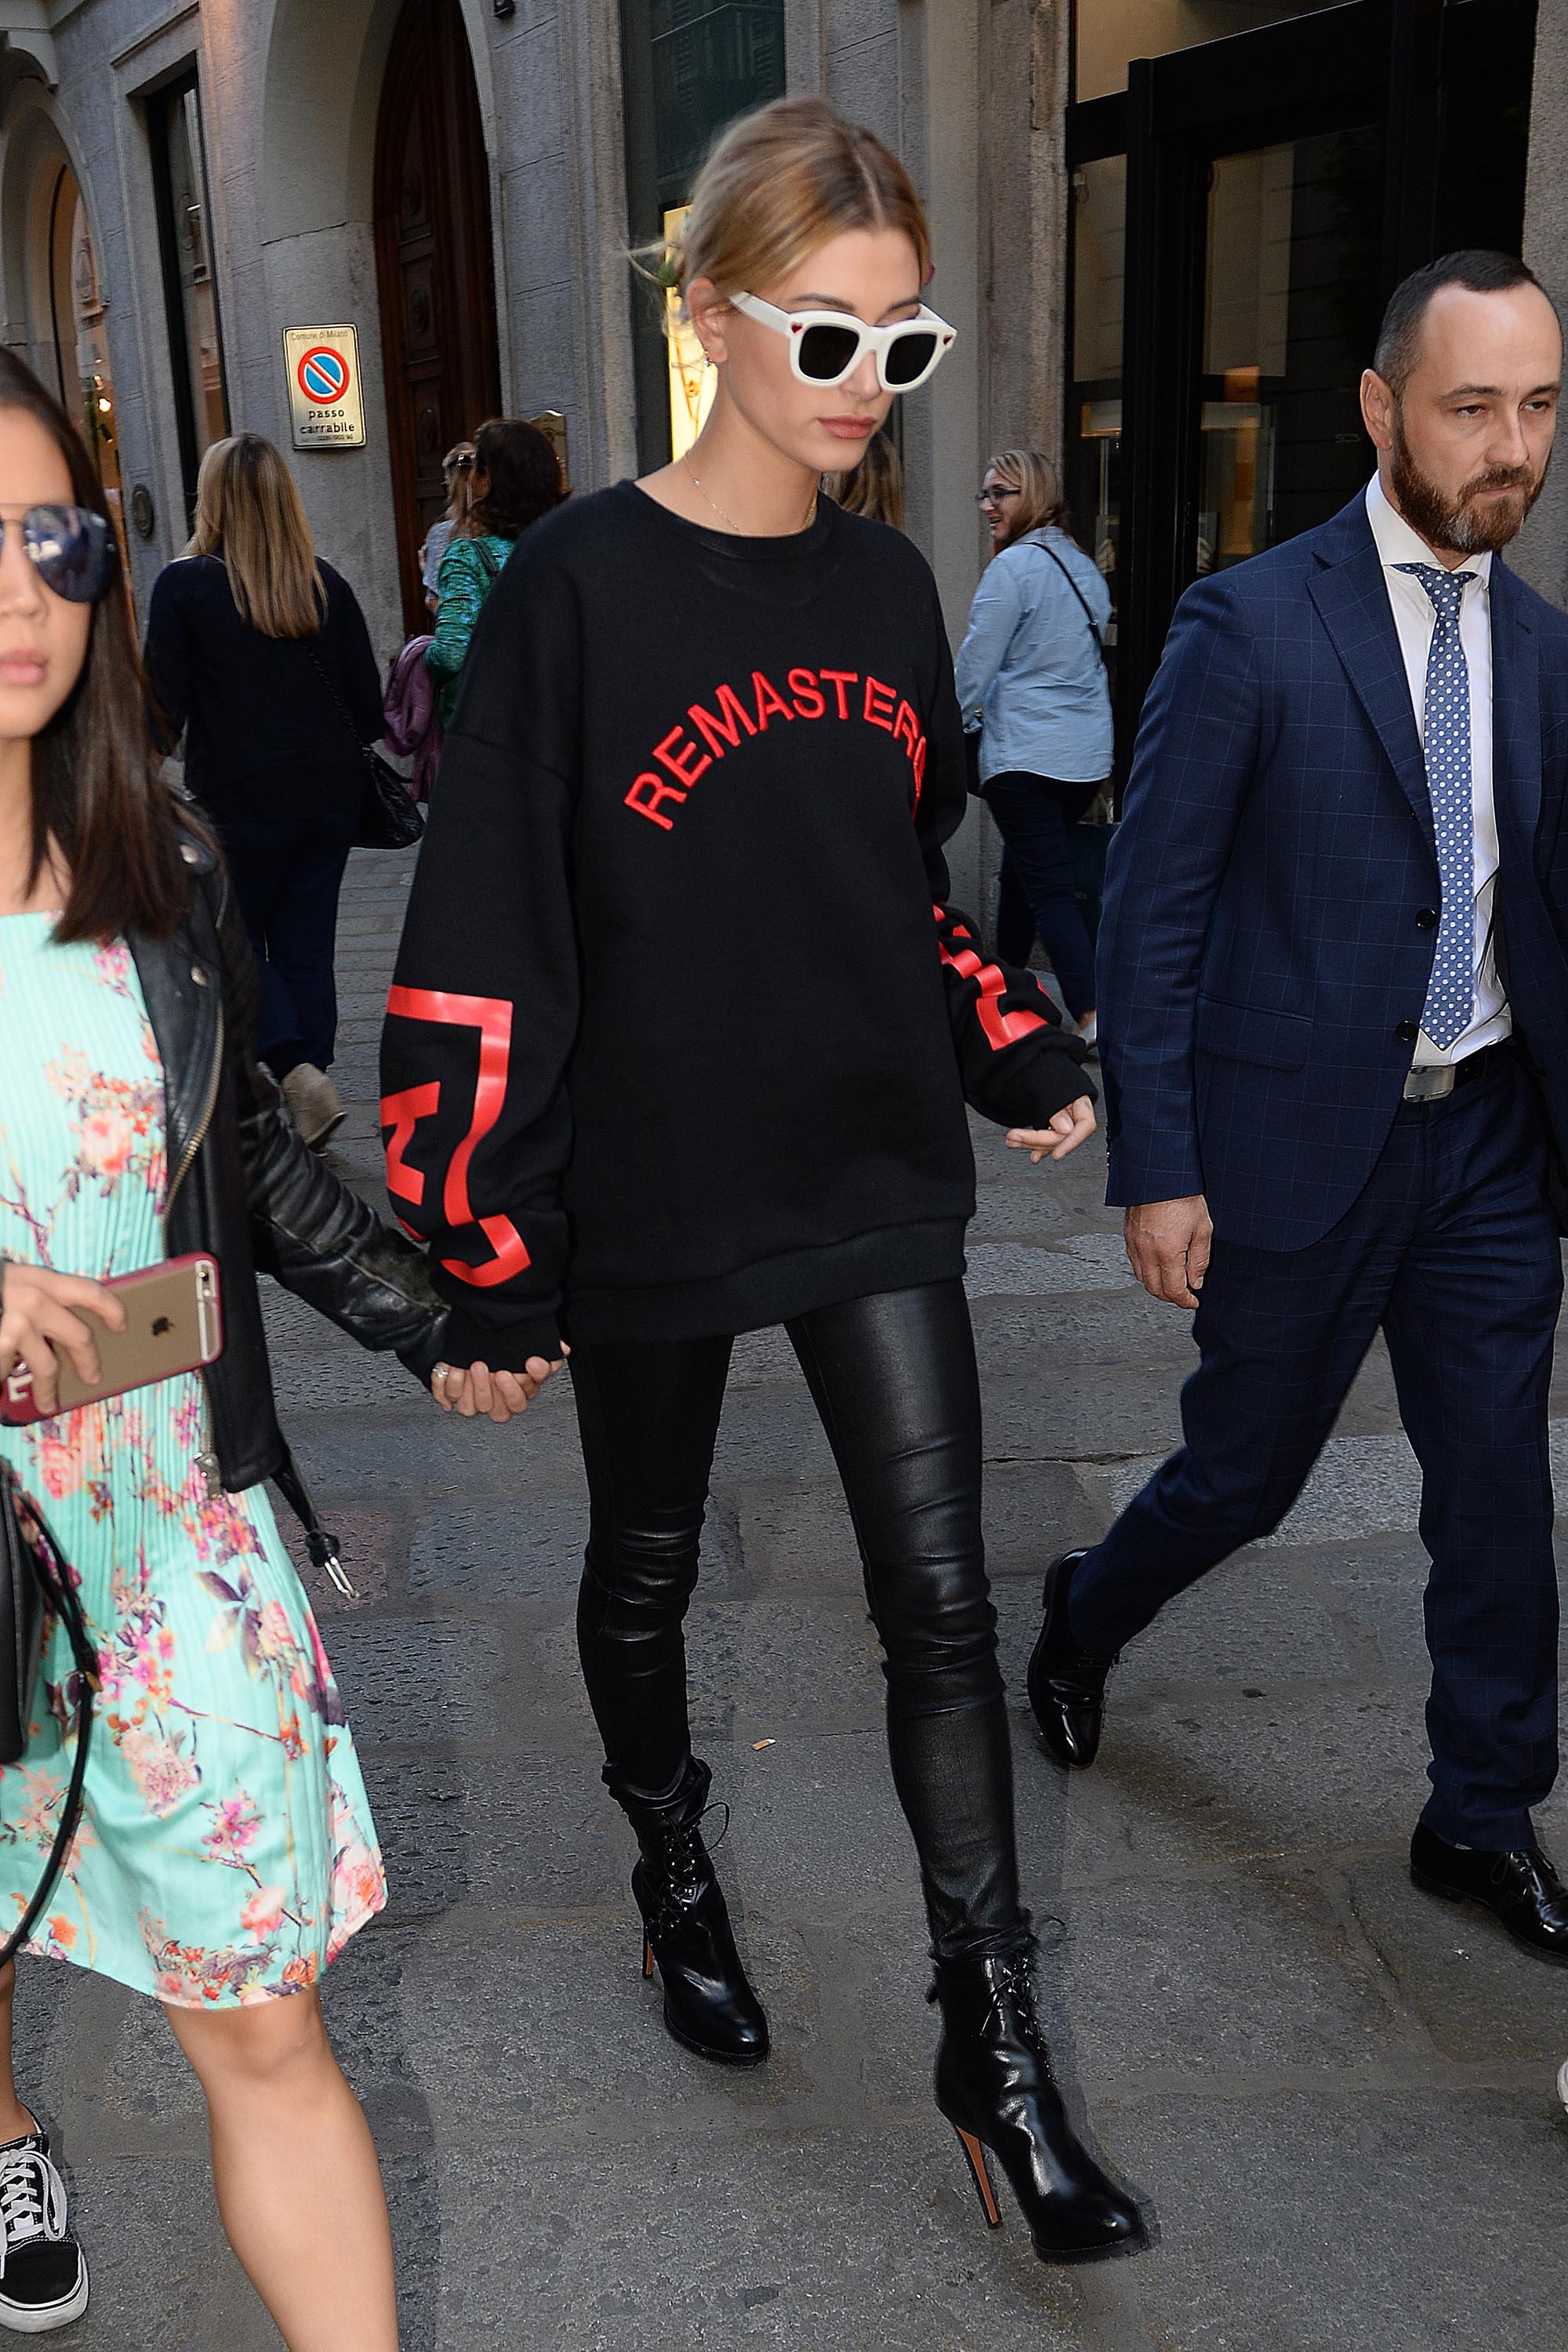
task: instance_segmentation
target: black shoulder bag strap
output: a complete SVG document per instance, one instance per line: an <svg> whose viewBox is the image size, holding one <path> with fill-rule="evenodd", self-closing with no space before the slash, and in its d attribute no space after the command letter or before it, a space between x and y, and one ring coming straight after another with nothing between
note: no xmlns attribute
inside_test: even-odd
<svg viewBox="0 0 1568 2352"><path fill-rule="evenodd" d="M271 1475L303 1529L311 1564L324 1572L342 1597L356 1601L361 1596L342 1564L337 1538L322 1528L315 1506L286 1441L282 1459Z"/></svg>
<svg viewBox="0 0 1568 2352"><path fill-rule="evenodd" d="M1102 667L1108 667L1105 645L1099 627L1086 599L1068 567L1057 552L1043 541L1037 540L1033 542L1058 569L1080 607Z"/></svg>
<svg viewBox="0 0 1568 2352"><path fill-rule="evenodd" d="M309 639L298 640L328 694L339 711L343 722L363 759L367 757L370 748L362 738L345 700L334 684L312 641Z"/></svg>
<svg viewBox="0 0 1568 2352"><path fill-rule="evenodd" d="M66 1560L42 1516L28 1499L26 1508L39 1529L40 1541L25 1531L16 1503L18 1486L8 1465L4 1465L0 1507L4 1541L26 1554L47 1603L66 1627L79 1685L74 1759L56 1834L42 1875L19 1923L0 1947L0 1968L8 1963L24 1945L50 1898L80 1822L96 1695L99 1689L98 1658ZM22 1570L20 1559L10 1562L13 1577Z"/></svg>

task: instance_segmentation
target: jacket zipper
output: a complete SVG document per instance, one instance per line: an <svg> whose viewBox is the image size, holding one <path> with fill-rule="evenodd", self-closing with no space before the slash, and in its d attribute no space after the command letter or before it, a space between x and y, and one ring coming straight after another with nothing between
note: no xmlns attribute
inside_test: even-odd
<svg viewBox="0 0 1568 2352"><path fill-rule="evenodd" d="M221 1078L225 1033L222 1003L216 1007L216 1033L209 1084L200 1121L168 1189L163 1210L163 1222L166 1242L168 1223L175 1197L206 1135L216 1107Z"/></svg>
<svg viewBox="0 0 1568 2352"><path fill-rule="evenodd" d="M168 1224L176 1194L191 1167L210 1127L221 1080L225 1031L221 999L216 1006L217 1024L210 1078L201 1118L165 1196L163 1220L166 1249L168 1238ZM209 1499L216 1499L222 1492L221 1467L216 1451L210 1448L195 1456L195 1465L204 1476ZM209 1433L212 1423L211 1399L205 1372L198 1374L203 1389Z"/></svg>

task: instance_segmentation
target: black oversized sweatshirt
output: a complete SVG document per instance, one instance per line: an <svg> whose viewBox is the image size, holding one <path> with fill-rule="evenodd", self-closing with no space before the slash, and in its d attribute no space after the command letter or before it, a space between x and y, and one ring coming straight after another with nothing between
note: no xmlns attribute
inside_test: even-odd
<svg viewBox="0 0 1568 2352"><path fill-rule="evenodd" d="M1036 1125L1092 1089L1035 978L985 960L972 925L948 903L943 847L964 812L964 764L948 645L931 572L908 540L823 500L810 530L782 540L731 536L685 523L627 483L561 509L521 540L480 616L446 746L387 1009L382 1105L390 1194L405 1225L430 1242L437 1283L453 1307L447 1355L512 1367L557 1340L677 1339L758 1328L835 1301L957 1275L974 1185L964 1100L995 1121Z"/></svg>

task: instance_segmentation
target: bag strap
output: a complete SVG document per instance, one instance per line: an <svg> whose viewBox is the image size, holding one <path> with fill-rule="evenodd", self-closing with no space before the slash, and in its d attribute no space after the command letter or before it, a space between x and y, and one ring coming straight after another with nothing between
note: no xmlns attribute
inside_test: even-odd
<svg viewBox="0 0 1568 2352"><path fill-rule="evenodd" d="M362 757L365 756L368 748L362 739L345 701L333 683L311 640L298 640L331 698L336 707Z"/></svg>
<svg viewBox="0 0 1568 2352"><path fill-rule="evenodd" d="M500 575L500 565L484 538L479 538L474 541L486 570L489 585L493 587Z"/></svg>
<svg viewBox="0 0 1568 2352"><path fill-rule="evenodd" d="M1055 564L1066 581L1083 614L1102 667L1108 667L1105 645L1090 607L1068 567L1058 553L1042 541L1035 540L1032 543Z"/></svg>
<svg viewBox="0 0 1568 2352"><path fill-rule="evenodd" d="M271 1475L304 1531L309 1555L313 1565L326 1573L336 1590L346 1599L357 1601L361 1596L342 1565L337 1539L322 1528L313 1502L286 1441L281 1462Z"/></svg>
<svg viewBox="0 0 1568 2352"><path fill-rule="evenodd" d="M60 1564L65 1558L46 1521L28 1498L28 1510L38 1525L48 1554L47 1564L41 1549L30 1543L25 1546L37 1570L47 1601L64 1623L81 1685L77 1720L76 1754L58 1825L42 1875L20 1922L0 1947L0 1968L10 1962L27 1939L52 1895L80 1823L96 1695L100 1687L98 1659L74 1586ZM15 1475L6 1467L3 1507L16 1514Z"/></svg>

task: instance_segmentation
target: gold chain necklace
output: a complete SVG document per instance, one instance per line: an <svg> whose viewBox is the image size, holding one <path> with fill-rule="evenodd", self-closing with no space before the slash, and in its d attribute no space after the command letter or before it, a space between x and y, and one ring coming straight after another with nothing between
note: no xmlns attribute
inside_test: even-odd
<svg viewBox="0 0 1568 2352"><path fill-rule="evenodd" d="M691 466L688 456L681 460L683 467L705 501L736 536L768 536L772 535L746 531L733 520L706 489ZM817 494L814 488L812 505L799 529L803 530L809 528L816 511Z"/></svg>

